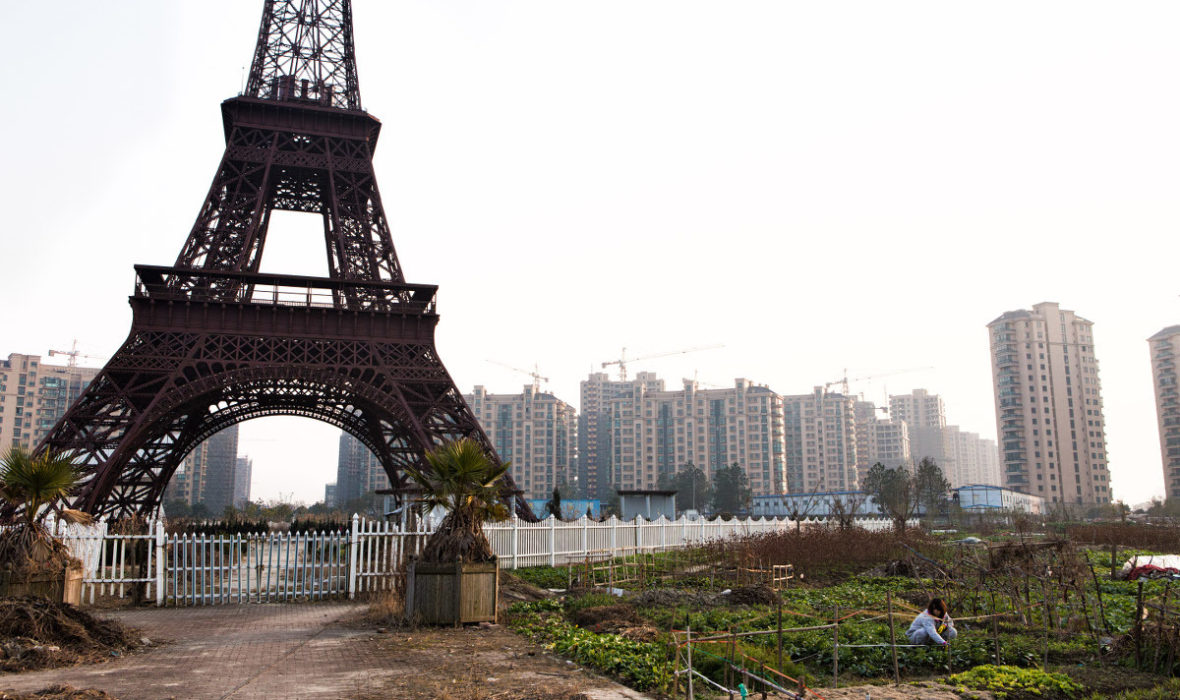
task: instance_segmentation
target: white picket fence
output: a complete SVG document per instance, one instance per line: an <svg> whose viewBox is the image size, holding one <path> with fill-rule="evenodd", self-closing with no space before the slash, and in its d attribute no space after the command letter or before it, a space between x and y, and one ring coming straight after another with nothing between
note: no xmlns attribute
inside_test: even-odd
<svg viewBox="0 0 1180 700"><path fill-rule="evenodd" d="M408 555L419 554L431 529L406 530L393 522L367 520L354 515L349 530L231 535L193 533L167 534L163 523L154 523L151 534L127 535L108 533L105 521L86 528L72 527L61 535L74 556L84 562L84 600L93 603L99 598L139 596L141 600L154 600L157 606L299 601L349 597L391 589ZM534 524L517 519L485 525L485 531L503 568L511 569L663 551L710 541L796 528L795 521L770 519L696 520L622 520L612 517L600 522L585 517L572 521L560 521L552 517ZM856 525L869 529L890 528L888 519L862 519ZM808 526L824 521L807 521Z"/></svg>

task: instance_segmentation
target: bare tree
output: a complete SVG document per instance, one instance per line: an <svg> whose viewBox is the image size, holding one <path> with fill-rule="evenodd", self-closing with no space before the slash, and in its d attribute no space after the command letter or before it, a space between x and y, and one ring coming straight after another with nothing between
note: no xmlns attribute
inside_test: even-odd
<svg viewBox="0 0 1180 700"><path fill-rule="evenodd" d="M790 519L796 522L797 531L801 529L801 522L808 517L819 503L818 494L818 486L809 492L802 494L789 494L789 499L787 502L787 512Z"/></svg>
<svg viewBox="0 0 1180 700"><path fill-rule="evenodd" d="M831 502L831 515L841 530L846 530L852 528L856 517L864 514L862 509L868 497L865 492L850 492L846 494L847 498L834 497Z"/></svg>

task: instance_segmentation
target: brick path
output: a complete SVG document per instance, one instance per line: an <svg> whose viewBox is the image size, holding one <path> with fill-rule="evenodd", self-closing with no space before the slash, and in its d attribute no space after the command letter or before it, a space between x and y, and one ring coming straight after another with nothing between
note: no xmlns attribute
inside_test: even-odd
<svg viewBox="0 0 1180 700"><path fill-rule="evenodd" d="M77 688L98 688L124 700L156 700L166 698L204 700L283 698L313 699L398 696L381 692L425 671L421 668L410 668L382 646L388 635L375 637L374 629L340 623L364 609L363 605L348 603L305 603L122 610L110 612L109 616L139 630L150 639L168 643L107 663L0 676L0 688L21 691L39 690L53 683L67 683ZM590 698L641 698L646 697L596 677ZM503 630L485 630L487 634L505 635L503 643L525 645L525 641Z"/></svg>
<svg viewBox="0 0 1180 700"><path fill-rule="evenodd" d="M349 686L381 673L372 659L356 658L361 649L347 643L351 638L367 637L371 632L332 624L359 609L356 605L337 603L331 604L213 606L205 608L138 609L111 613L111 617L140 630L151 640L168 640L168 644L107 663L0 677L0 687L21 690L36 690L56 681L104 690L124 700L170 698L346 698Z"/></svg>

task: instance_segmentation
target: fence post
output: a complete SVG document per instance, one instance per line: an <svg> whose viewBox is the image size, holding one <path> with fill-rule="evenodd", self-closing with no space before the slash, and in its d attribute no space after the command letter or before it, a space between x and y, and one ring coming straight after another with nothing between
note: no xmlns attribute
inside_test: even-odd
<svg viewBox="0 0 1180 700"><path fill-rule="evenodd" d="M359 529L360 521L359 514L354 513L351 519L349 565L349 599L355 599L357 588L358 571L357 571L359 540Z"/></svg>
<svg viewBox="0 0 1180 700"><path fill-rule="evenodd" d="M613 515L611 517L611 531L610 540L611 558L615 556L617 549L617 529L619 520L617 516Z"/></svg>
<svg viewBox="0 0 1180 700"><path fill-rule="evenodd" d="M512 521L512 567L514 570L520 567L518 561L519 555L519 517L513 514Z"/></svg>
<svg viewBox="0 0 1180 700"><path fill-rule="evenodd" d="M900 685L900 681L895 631L895 625L891 595L891 592L886 591L887 601L887 610L890 634L890 644L895 682L895 686ZM1000 663L997 656L996 664Z"/></svg>
<svg viewBox="0 0 1180 700"><path fill-rule="evenodd" d="M549 567L556 567L556 524L557 520L556 516L551 515L549 521L549 544L550 546Z"/></svg>
<svg viewBox="0 0 1180 700"><path fill-rule="evenodd" d="M165 542L165 529L162 521L157 520L156 524L155 541L155 556L156 560L155 583L155 589L156 606L161 608L164 604L165 580L166 549Z"/></svg>
<svg viewBox="0 0 1180 700"><path fill-rule="evenodd" d="M589 556L588 540L589 518L588 516L583 516L582 541L583 556Z"/></svg>

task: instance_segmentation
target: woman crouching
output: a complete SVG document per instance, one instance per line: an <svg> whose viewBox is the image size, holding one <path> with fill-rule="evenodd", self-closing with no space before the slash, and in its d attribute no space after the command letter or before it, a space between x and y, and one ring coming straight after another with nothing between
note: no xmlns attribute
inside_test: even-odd
<svg viewBox="0 0 1180 700"><path fill-rule="evenodd" d="M948 613L946 605L941 598L934 598L929 601L927 608L916 617L905 633L911 644L932 644L945 645L958 636L952 619Z"/></svg>

